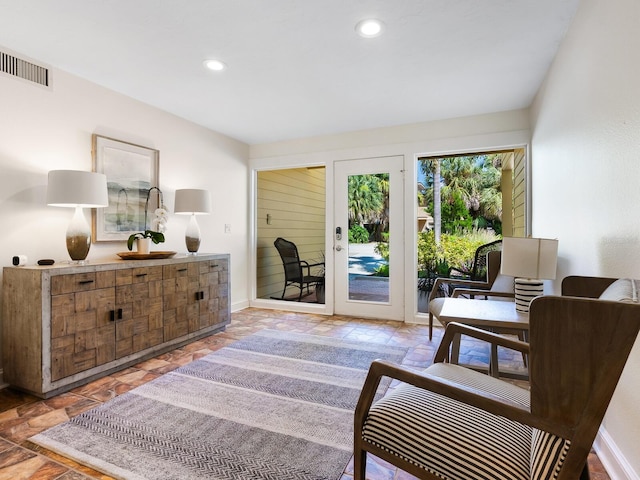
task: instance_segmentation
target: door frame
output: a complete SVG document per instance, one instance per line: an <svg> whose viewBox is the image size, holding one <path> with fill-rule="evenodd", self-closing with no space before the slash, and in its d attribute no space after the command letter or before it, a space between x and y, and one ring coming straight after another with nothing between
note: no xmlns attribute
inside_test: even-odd
<svg viewBox="0 0 640 480"><path fill-rule="evenodd" d="M334 290L333 309L336 314L400 321L404 320L404 257L404 167L404 157L400 155L379 157L343 160L334 163L333 215L334 221L331 231L331 248L334 258ZM353 300L349 298L349 276L348 272L349 254L348 227L348 190L347 185L349 176L356 175L376 174L378 173L388 173L390 182L389 201L389 215L391 228L390 259L389 297L388 302L375 302L363 300ZM335 230L339 226L342 230L342 240L336 240ZM345 203L339 203L343 199Z"/></svg>
<svg viewBox="0 0 640 480"><path fill-rule="evenodd" d="M294 161L296 162L281 162L253 168L249 171L250 196L249 203L249 252L247 265L249 282L249 299L248 306L259 308L284 310L296 312L329 315L333 314L333 255L326 255L327 249L327 239L331 239L329 230L325 228L325 304L299 302L261 298L257 298L257 255L258 241L257 237L258 231L258 200L257 195L258 173L262 171L269 171L316 167L325 167L325 188L328 193L333 190L333 168L332 163ZM325 202L325 225L329 225L333 220L333 214L332 199L330 195L326 195Z"/></svg>

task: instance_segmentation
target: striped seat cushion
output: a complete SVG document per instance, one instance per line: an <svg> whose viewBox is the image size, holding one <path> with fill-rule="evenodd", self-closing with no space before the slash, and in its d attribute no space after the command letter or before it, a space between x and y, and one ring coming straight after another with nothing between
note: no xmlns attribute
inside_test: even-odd
<svg viewBox="0 0 640 480"><path fill-rule="evenodd" d="M536 458L532 458L532 428L434 393L408 385L401 385L372 406L363 428L363 440L381 448L444 479L451 480L497 479L512 480L553 477L531 477L532 470L540 472L556 471L558 467L555 462L540 467L532 462L554 460L555 456L546 456L542 453L549 448L540 449ZM457 365L439 363L427 368L428 372L466 386L477 388L528 407L529 395L527 390Z"/></svg>
<svg viewBox="0 0 640 480"><path fill-rule="evenodd" d="M547 480L556 479L570 447L570 441L561 438L535 428L533 431L531 453L531 479L540 480Z"/></svg>

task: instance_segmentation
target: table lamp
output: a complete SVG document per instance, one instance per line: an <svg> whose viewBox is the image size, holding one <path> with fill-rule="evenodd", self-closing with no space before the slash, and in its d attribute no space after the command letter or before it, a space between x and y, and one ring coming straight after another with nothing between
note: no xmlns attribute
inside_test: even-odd
<svg viewBox="0 0 640 480"><path fill-rule="evenodd" d="M543 295L544 289L543 279L555 279L556 275L558 240L552 239L504 237L502 249L501 270L502 274L515 277L515 302L516 310L523 313L528 313L531 300L536 297Z"/></svg>
<svg viewBox="0 0 640 480"><path fill-rule="evenodd" d="M83 263L87 256L91 245L91 230L83 212L83 208L99 208L108 206L108 196L106 175L94 172L70 170L53 170L48 173L47 204L51 206L76 208L66 233L66 241L68 253L74 262Z"/></svg>
<svg viewBox="0 0 640 480"><path fill-rule="evenodd" d="M195 216L210 213L211 207L210 191L198 189L178 189L175 195L175 207L174 212L177 214L187 214L191 216L185 233L185 238L187 249L189 254L196 255L200 245L201 239L200 230L197 222Z"/></svg>

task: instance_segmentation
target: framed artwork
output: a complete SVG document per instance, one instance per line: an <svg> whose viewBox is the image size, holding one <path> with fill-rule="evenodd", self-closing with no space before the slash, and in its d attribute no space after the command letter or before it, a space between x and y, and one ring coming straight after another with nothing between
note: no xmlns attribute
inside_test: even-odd
<svg viewBox="0 0 640 480"><path fill-rule="evenodd" d="M159 151L145 147L94 134L92 134L92 148L93 170L106 175L107 180L109 207L92 210L93 242L126 241L130 235L148 229L147 212L153 212L158 204L158 193L159 171Z"/></svg>

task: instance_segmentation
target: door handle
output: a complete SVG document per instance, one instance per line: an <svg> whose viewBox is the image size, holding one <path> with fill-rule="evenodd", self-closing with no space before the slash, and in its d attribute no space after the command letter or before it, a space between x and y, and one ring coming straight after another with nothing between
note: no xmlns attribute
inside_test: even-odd
<svg viewBox="0 0 640 480"><path fill-rule="evenodd" d="M335 249L336 251L340 251L342 250L342 246L340 245L336 245Z"/></svg>

